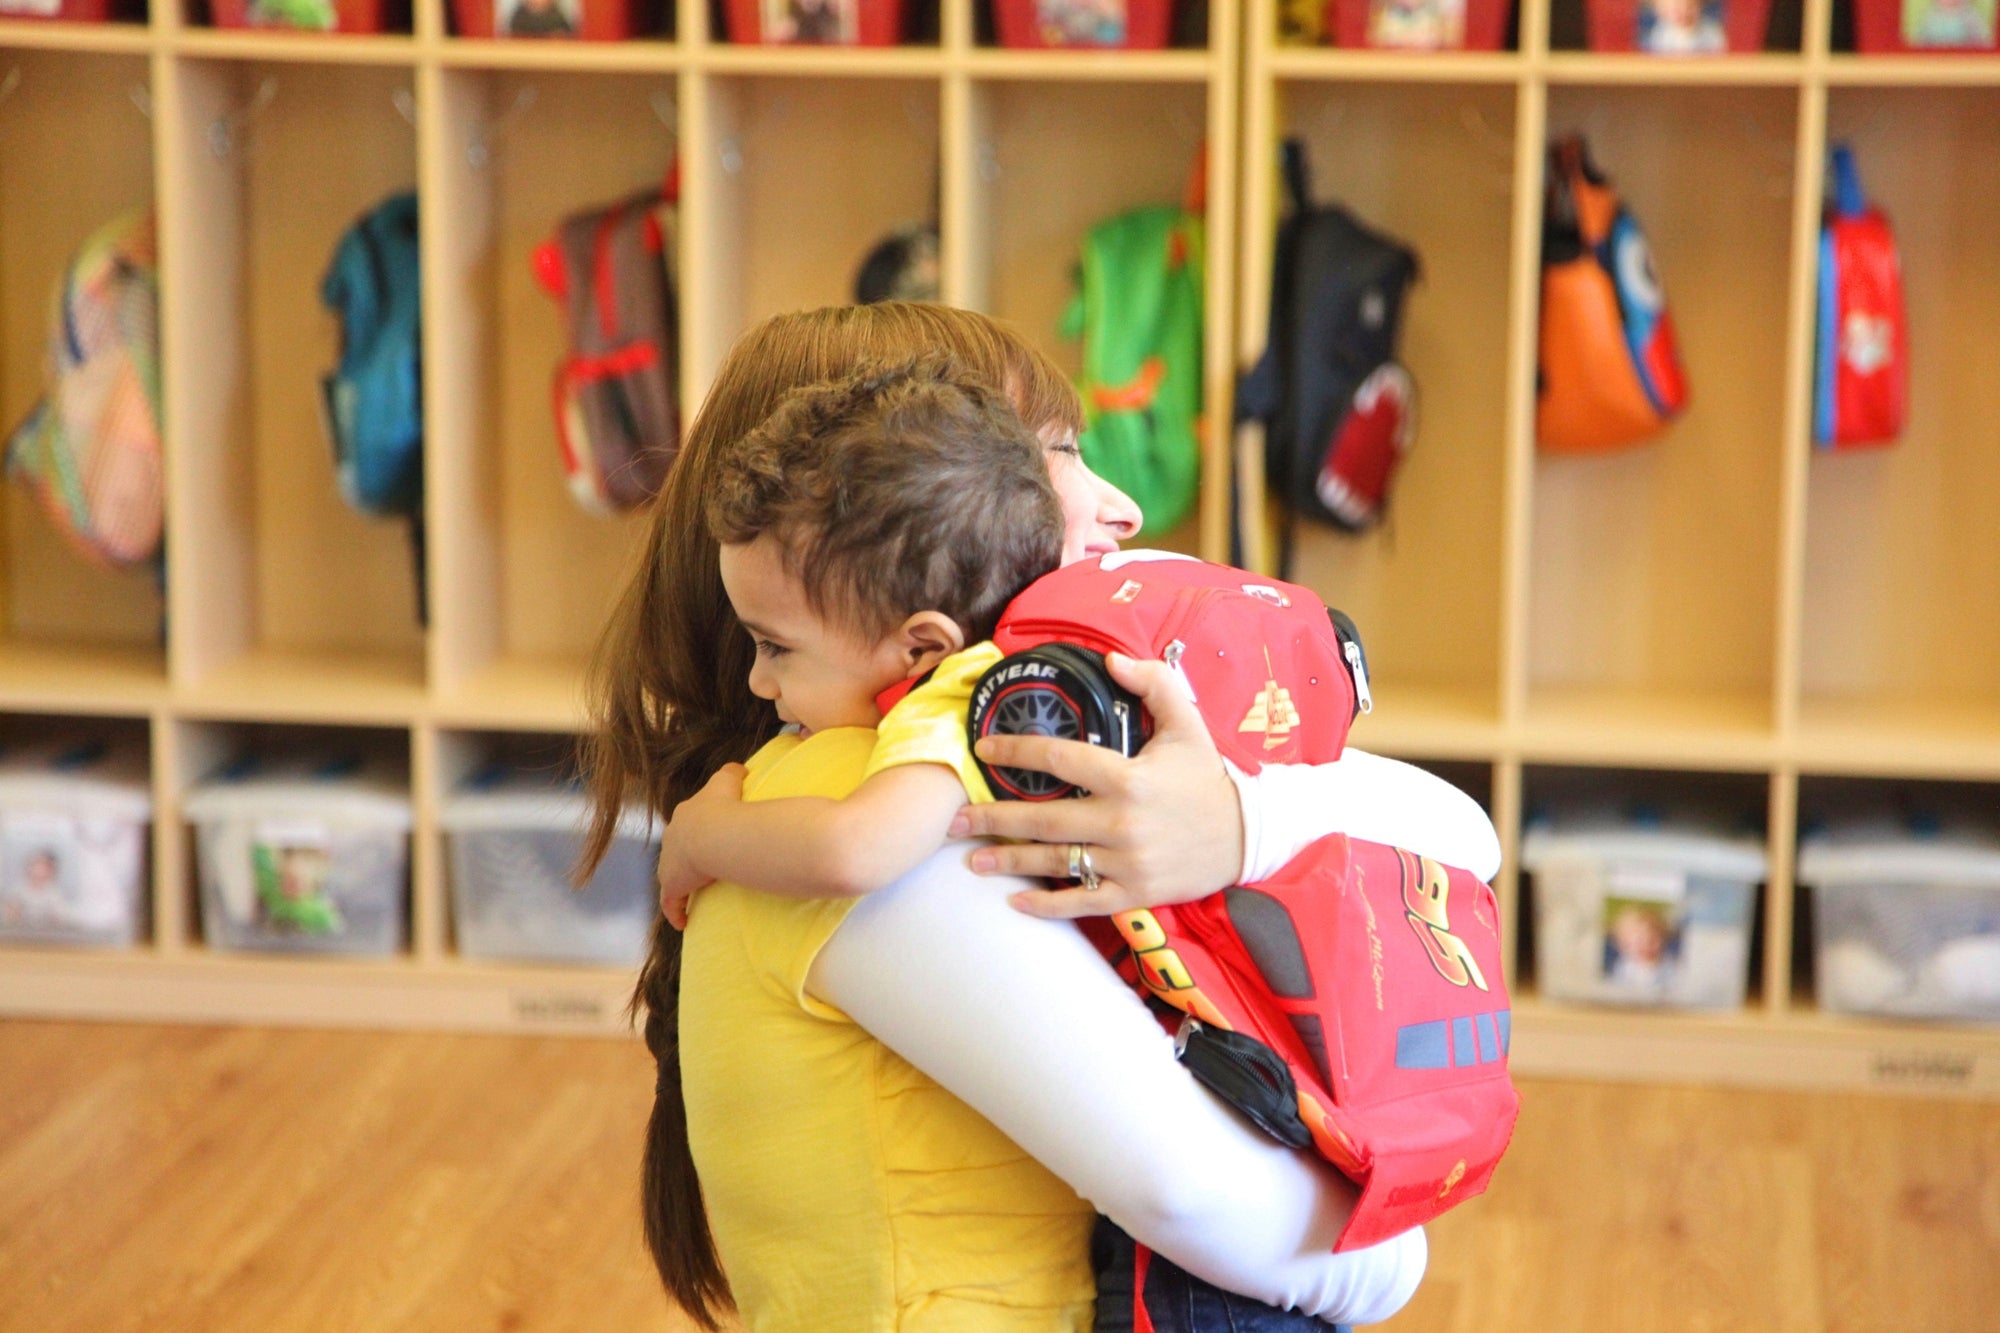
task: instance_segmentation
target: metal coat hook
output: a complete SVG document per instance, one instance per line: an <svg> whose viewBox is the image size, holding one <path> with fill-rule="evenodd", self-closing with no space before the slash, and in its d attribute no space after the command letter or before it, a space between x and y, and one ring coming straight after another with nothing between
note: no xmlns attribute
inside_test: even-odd
<svg viewBox="0 0 2000 1333"><path fill-rule="evenodd" d="M1004 173L997 142L989 137L981 137L975 146L975 166L980 179L988 183L997 182Z"/></svg>
<svg viewBox="0 0 2000 1333"><path fill-rule="evenodd" d="M678 116L677 103L674 89L670 87L656 90L649 96L649 104L655 117L671 137L678 138Z"/></svg>
<svg viewBox="0 0 2000 1333"><path fill-rule="evenodd" d="M1514 181L1513 165L1516 144L1511 136L1501 134L1493 128L1482 109L1470 101L1459 105L1458 119L1461 126L1474 141L1502 166L1498 172L1490 169L1480 172L1480 178L1508 194L1512 193Z"/></svg>
<svg viewBox="0 0 2000 1333"><path fill-rule="evenodd" d="M135 83L128 88L128 99L139 114L149 121L153 118L153 102L149 87L143 84Z"/></svg>
<svg viewBox="0 0 2000 1333"><path fill-rule="evenodd" d="M734 176L739 174L744 170L745 161L741 143L736 137L731 136L722 140L718 147L718 161L722 171L727 175Z"/></svg>
<svg viewBox="0 0 2000 1333"><path fill-rule="evenodd" d="M467 136L466 159L468 166L475 170L482 170L492 162L495 143L509 127L537 103L539 96L538 89L531 84L519 88L508 108L484 123L473 127Z"/></svg>
<svg viewBox="0 0 2000 1333"><path fill-rule="evenodd" d="M266 111L277 95L279 81L274 77L265 77L251 98L241 109L220 113L210 122L207 133L208 146L212 155L219 160L227 158L236 148L242 132Z"/></svg>
<svg viewBox="0 0 2000 1333"><path fill-rule="evenodd" d="M8 69L4 76L0 76L0 102L4 102L17 91L22 80L21 68L17 65Z"/></svg>
<svg viewBox="0 0 2000 1333"><path fill-rule="evenodd" d="M414 92L411 88L398 87L391 92L391 102L398 114L414 129L417 125L417 110Z"/></svg>

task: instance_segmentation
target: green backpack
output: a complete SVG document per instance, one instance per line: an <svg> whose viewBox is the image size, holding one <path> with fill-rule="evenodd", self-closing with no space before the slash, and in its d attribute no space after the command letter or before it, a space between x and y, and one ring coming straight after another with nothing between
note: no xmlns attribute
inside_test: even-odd
<svg viewBox="0 0 2000 1333"><path fill-rule="evenodd" d="M1093 227L1083 243L1078 292L1062 315L1062 336L1083 341L1083 366L1079 387L1086 419L1080 448L1089 467L1132 497L1144 514L1142 536L1158 535L1181 524L1198 495L1203 386L1205 231L1202 215L1176 206L1149 206L1122 213Z"/></svg>

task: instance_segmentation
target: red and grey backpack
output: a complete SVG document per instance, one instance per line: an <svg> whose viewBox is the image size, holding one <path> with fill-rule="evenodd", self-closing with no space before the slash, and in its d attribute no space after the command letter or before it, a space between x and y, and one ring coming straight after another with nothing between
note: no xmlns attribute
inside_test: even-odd
<svg viewBox="0 0 2000 1333"><path fill-rule="evenodd" d="M677 451L679 440L677 313L671 274L678 173L670 173L666 188L648 191L610 206L573 215L532 256L537 280L564 309L571 347L556 371L554 394L558 438L570 490L581 505L594 512L624 511L647 503L656 494Z"/></svg>
<svg viewBox="0 0 2000 1333"><path fill-rule="evenodd" d="M1310 845L1273 877L1176 906L1131 911L1085 923L1094 943L1161 1013L1192 1073L1280 1141L1322 1154L1362 1189L1337 1248L1347 1250L1391 1238L1482 1192L1510 1138L1519 1103L1507 1070L1511 1012L1500 961L1497 906L1491 888L1469 873L1395 848L1334 834ZM1339 757L1354 717L1369 704L1365 658L1351 625L1306 588L1163 552L1130 551L1074 564L1038 580L1010 604L993 637L1006 654L976 685L968 722L971 736L1030 733L1080 739L1135 754L1150 730L1138 700L1113 683L1102 661L1108 651L1170 662L1186 681L1223 755L1249 773L1268 763L1327 763ZM1041 801L1080 794L1044 775L981 765L998 797Z"/></svg>

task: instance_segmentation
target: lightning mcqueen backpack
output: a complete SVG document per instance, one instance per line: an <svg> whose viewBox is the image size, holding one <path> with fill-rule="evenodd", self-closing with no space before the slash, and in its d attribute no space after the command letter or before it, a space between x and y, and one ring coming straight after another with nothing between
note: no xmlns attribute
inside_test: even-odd
<svg viewBox="0 0 2000 1333"><path fill-rule="evenodd" d="M1281 1142L1317 1151L1361 1187L1360 1202L1335 1248L1354 1249L1397 1235L1482 1192L1509 1140L1519 1104L1507 1070L1511 1012L1501 971L1497 908L1492 890L1469 873L1396 848L1334 834L1309 845L1273 877L1181 905L1131 911L1084 923L1096 946L1158 1008L1191 1072ZM1132 551L1077 563L1040 579L1010 604L993 637L1006 656L975 687L968 723L971 738L1023 732L1079 739L1135 754L1150 729L1138 700L1112 683L1101 656L1109 650L1168 662L1185 679L1223 755L1249 773L1268 763L1326 763L1339 757L1354 716L1369 705L1365 658L1351 624L1306 588L1169 553ZM1080 793L1047 775L982 765L998 797L1046 801Z"/></svg>

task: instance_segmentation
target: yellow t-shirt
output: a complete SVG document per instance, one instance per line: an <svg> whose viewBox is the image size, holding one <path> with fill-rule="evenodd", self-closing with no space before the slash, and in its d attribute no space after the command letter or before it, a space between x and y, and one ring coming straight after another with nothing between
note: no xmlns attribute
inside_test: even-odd
<svg viewBox="0 0 2000 1333"><path fill-rule="evenodd" d="M940 763L952 769L962 781L971 803L990 803L995 799L973 756L967 732L967 718L972 695L981 676L1005 656L994 642L985 641L944 659L928 679L913 689L885 715L876 733L877 740L862 777L870 777L887 768L914 763Z"/></svg>
<svg viewBox="0 0 2000 1333"><path fill-rule="evenodd" d="M779 1333L1044 1333L1091 1327L1095 1287L1087 1258L1091 1207L986 1121L836 1010L807 996L804 985L813 960L853 906L853 900L795 901L719 882L696 895L682 962L681 1053L689 1136L717 1246L747 1329ZM775 739L750 760L745 799L845 795L858 785L876 736L872 730L849 728Z"/></svg>

